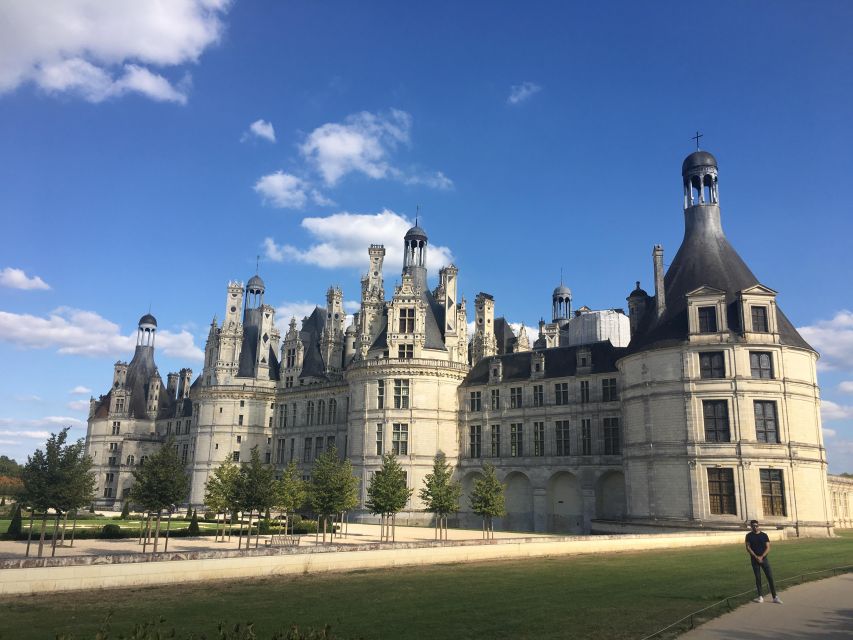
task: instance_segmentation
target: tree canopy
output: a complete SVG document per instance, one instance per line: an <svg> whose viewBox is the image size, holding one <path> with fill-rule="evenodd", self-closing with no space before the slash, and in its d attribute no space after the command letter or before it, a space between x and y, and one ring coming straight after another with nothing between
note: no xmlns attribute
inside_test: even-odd
<svg viewBox="0 0 853 640"><path fill-rule="evenodd" d="M365 506L374 514L395 514L404 509L414 489L407 488L405 472L393 453L386 453L382 459L382 467L374 473L370 481L367 492L368 499Z"/></svg>
<svg viewBox="0 0 853 640"><path fill-rule="evenodd" d="M264 511L272 507L276 500L276 484L274 476L274 468L270 465L266 465L261 462L260 455L257 447L252 447L250 461L244 465L240 472L238 483L238 500L241 510L248 511Z"/></svg>
<svg viewBox="0 0 853 640"><path fill-rule="evenodd" d="M305 502L307 498L307 489L306 484L299 475L299 470L294 462L290 462L284 471L280 480L276 483L274 503L273 506L287 513L293 512L300 508Z"/></svg>
<svg viewBox="0 0 853 640"><path fill-rule="evenodd" d="M459 501L462 491L461 483L452 480L453 471L451 465L447 463L444 453L439 452L434 458L433 471L424 477L424 485L419 492L419 496L424 503L426 510L439 516L446 516L459 510Z"/></svg>
<svg viewBox="0 0 853 640"><path fill-rule="evenodd" d="M506 511L505 506L504 487L497 477L495 467L490 463L486 462L483 467L483 477L475 480L470 502L472 510L476 513L488 519L505 515Z"/></svg>
<svg viewBox="0 0 853 640"><path fill-rule="evenodd" d="M312 472L309 494L311 506L316 513L326 517L350 510L358 504L358 495L357 491L358 481L353 475L351 462L347 459L340 461L336 447L333 446L315 460Z"/></svg>
<svg viewBox="0 0 853 640"><path fill-rule="evenodd" d="M227 459L217 467L207 480L204 501L207 506L217 512L233 512L239 510L238 480L240 473L240 469L231 459Z"/></svg>
<svg viewBox="0 0 853 640"><path fill-rule="evenodd" d="M96 480L91 472L92 461L84 452L84 444L82 439L72 444L66 444L69 427L65 427L58 434L51 434L45 445L45 450L38 449L30 456L21 473L24 492L24 501L39 511L55 510L57 514L65 513L83 506L92 500Z"/></svg>
<svg viewBox="0 0 853 640"><path fill-rule="evenodd" d="M135 482L131 490L131 498L134 503L148 511L160 512L184 501L189 493L190 483L189 479L175 449L174 439L169 439L157 452L147 458L145 462L134 469L133 474Z"/></svg>

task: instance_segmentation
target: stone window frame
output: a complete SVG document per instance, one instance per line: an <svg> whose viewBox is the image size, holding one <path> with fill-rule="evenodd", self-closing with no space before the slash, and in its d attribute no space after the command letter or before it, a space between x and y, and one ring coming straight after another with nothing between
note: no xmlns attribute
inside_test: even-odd
<svg viewBox="0 0 853 640"><path fill-rule="evenodd" d="M785 475L782 469L768 468L759 469L759 480L761 488L762 506L764 516L779 517L787 517L786 491L784 483L785 479Z"/></svg>
<svg viewBox="0 0 853 640"><path fill-rule="evenodd" d="M619 417L614 416L602 417L602 427L604 439L604 455L621 455L622 451L621 425Z"/></svg>
<svg viewBox="0 0 853 640"><path fill-rule="evenodd" d="M392 451L395 456L400 456L409 455L409 450L408 446L409 442L409 423L392 423Z"/></svg>
<svg viewBox="0 0 853 640"><path fill-rule="evenodd" d="M523 434L523 423L510 423L510 457L524 457Z"/></svg>
<svg viewBox="0 0 853 640"><path fill-rule="evenodd" d="M523 387L510 387L510 408L514 409L523 407Z"/></svg>
<svg viewBox="0 0 853 640"><path fill-rule="evenodd" d="M500 388L495 388L490 390L490 404L491 410L500 410Z"/></svg>
<svg viewBox="0 0 853 640"><path fill-rule="evenodd" d="M702 400L703 434L703 441L722 443L732 442L732 430L731 413L728 399L711 398ZM709 415L708 408L717 408L722 407L724 410L724 415L715 415ZM725 418L725 431L718 426L717 421L720 421ZM729 437L725 439L719 439L716 434L725 434ZM709 425L709 417L715 422ZM715 438L709 438L709 434L715 434Z"/></svg>
<svg viewBox="0 0 853 640"><path fill-rule="evenodd" d="M469 391L469 412L482 412L482 391Z"/></svg>
<svg viewBox="0 0 853 640"><path fill-rule="evenodd" d="M545 423L542 421L537 421L533 423L533 453L534 457L545 457Z"/></svg>
<svg viewBox="0 0 853 640"><path fill-rule="evenodd" d="M602 402L608 402L617 401L619 398L617 384L617 379L615 378L604 378L601 380Z"/></svg>
<svg viewBox="0 0 853 640"><path fill-rule="evenodd" d="M709 507L710 515L737 515L737 503L734 468L728 467L707 467L707 475Z"/></svg>
<svg viewBox="0 0 853 640"><path fill-rule="evenodd" d="M469 425L469 458L478 459L482 457L482 425Z"/></svg>
<svg viewBox="0 0 853 640"><path fill-rule="evenodd" d="M750 370L751 377L757 379L775 379L776 377L772 351L749 350ZM762 366L761 360L765 355L769 362L768 366ZM768 375L764 375L765 371ZM754 358L756 361L754 364Z"/></svg>
<svg viewBox="0 0 853 640"><path fill-rule="evenodd" d="M492 458L500 458L502 453L501 448L501 424L492 424L490 427L490 453Z"/></svg>
<svg viewBox="0 0 853 640"><path fill-rule="evenodd" d="M781 442L778 406L777 402L772 400L753 400L753 412L756 437L756 441L771 444L778 444ZM768 417L767 412L767 408L772 408L772 415ZM768 424L772 425L773 429L768 429ZM761 415L759 415L759 408L761 408ZM772 440L770 437L772 433Z"/></svg>
<svg viewBox="0 0 853 640"><path fill-rule="evenodd" d="M545 401L544 384L536 384L538 385L533 385L532 394L533 407L541 407L545 405Z"/></svg>
<svg viewBox="0 0 853 640"><path fill-rule="evenodd" d="M724 351L702 351L697 353L699 364L699 379L724 379L726 376L726 359ZM718 358L717 362L714 361Z"/></svg>
<svg viewBox="0 0 853 640"><path fill-rule="evenodd" d="M411 387L409 379L401 378L396 378L394 381L394 409L406 409L410 408L410 403Z"/></svg>
<svg viewBox="0 0 853 640"><path fill-rule="evenodd" d="M556 453L557 456L567 456L571 455L571 443L570 420L557 420L555 423L555 431Z"/></svg>
<svg viewBox="0 0 853 640"><path fill-rule="evenodd" d="M569 405L568 382L563 382L554 384L555 400L555 405Z"/></svg>

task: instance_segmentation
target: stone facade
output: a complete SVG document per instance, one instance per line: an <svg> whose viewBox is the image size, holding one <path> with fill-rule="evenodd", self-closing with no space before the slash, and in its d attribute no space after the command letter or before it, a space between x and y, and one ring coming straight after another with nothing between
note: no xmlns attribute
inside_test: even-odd
<svg viewBox="0 0 853 640"><path fill-rule="evenodd" d="M508 515L496 526L521 530L582 532L652 527L661 529L737 527L752 517L803 535L828 535L833 523L850 523L838 491L828 489L820 420L815 351L804 342L776 304L776 292L760 283L726 241L721 227L716 162L707 152L697 152L684 161L685 238L669 270L664 272L663 247L653 248L654 296L637 287L628 297L628 316L620 309L572 311L572 292L562 284L553 291L551 323L540 322L538 339L531 346L523 326L517 334L503 317L495 317L496 299L481 292L474 302L474 333L468 337L466 301L459 295L459 271L453 264L440 269L434 290L427 286L428 235L416 225L404 237L404 265L399 284L387 299L383 279L384 246L368 247L368 271L361 281L361 306L347 327L341 289L329 288L325 304L300 321L291 318L283 338L276 326L274 309L264 303L265 284L256 274L246 284L228 283L224 319L211 321L202 373L190 385L191 371L170 374L164 389L153 360L156 321L149 315L140 320L139 344L131 364L117 363L112 390L92 404L86 445L97 466L100 507L119 507L129 484L129 470L170 436L192 475L191 505L201 506L208 474L225 459L245 461L254 447L278 470L295 461L308 478L314 458L332 446L350 459L361 484L362 505L371 473L379 467L384 451L397 454L415 491L404 518L426 521L417 493L438 451L454 466L465 491L458 523L477 526L467 499L485 461L493 462L506 486ZM372 519L362 508L350 517Z"/></svg>
<svg viewBox="0 0 853 640"><path fill-rule="evenodd" d="M828 487L831 495L832 515L834 526L838 528L853 528L853 477L832 475L828 476Z"/></svg>

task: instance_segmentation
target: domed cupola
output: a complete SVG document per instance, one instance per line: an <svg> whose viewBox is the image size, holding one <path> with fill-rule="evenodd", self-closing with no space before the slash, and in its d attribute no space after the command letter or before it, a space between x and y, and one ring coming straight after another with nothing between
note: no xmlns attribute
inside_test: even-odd
<svg viewBox="0 0 853 640"><path fill-rule="evenodd" d="M427 283L426 266L426 256L428 241L427 233L419 226L416 220L416 225L409 229L404 236L404 250L403 273L411 275L413 279L414 286L426 290Z"/></svg>
<svg viewBox="0 0 853 640"><path fill-rule="evenodd" d="M263 298L265 290L265 286L264 282L257 273L249 279L246 286L246 309L252 309L259 308L263 303Z"/></svg>
<svg viewBox="0 0 853 640"><path fill-rule="evenodd" d="M155 337L157 326L157 320L150 312L140 317L138 324L137 346L147 346L154 347Z"/></svg>
<svg viewBox="0 0 853 640"><path fill-rule="evenodd" d="M719 205L717 160L710 152L697 150L684 159L682 166L682 173L684 189L684 208L687 209L693 206L706 205Z"/></svg>
<svg viewBox="0 0 853 640"><path fill-rule="evenodd" d="M561 282L559 286L554 289L552 296L552 321L557 322L567 320L571 317L572 305L572 291Z"/></svg>

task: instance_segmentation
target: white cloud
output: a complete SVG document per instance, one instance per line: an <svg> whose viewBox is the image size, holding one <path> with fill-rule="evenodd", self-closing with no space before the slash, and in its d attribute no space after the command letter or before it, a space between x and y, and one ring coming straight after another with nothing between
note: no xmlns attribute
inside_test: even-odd
<svg viewBox="0 0 853 640"><path fill-rule="evenodd" d="M411 185L422 185L441 190L449 190L453 188L454 184L443 172L439 171L431 174L413 175L403 176L401 179L404 184Z"/></svg>
<svg viewBox="0 0 853 640"><path fill-rule="evenodd" d="M49 290L51 287L38 276L28 276L23 270L11 267L7 267L0 271L0 286L4 286L10 288L25 290Z"/></svg>
<svg viewBox="0 0 853 640"><path fill-rule="evenodd" d="M81 385L78 385L69 391L70 394L82 394L80 395L90 394L92 391L92 389Z"/></svg>
<svg viewBox="0 0 853 640"><path fill-rule="evenodd" d="M298 177L281 171L261 177L254 186L254 190L261 195L264 201L278 208L302 209L308 201L307 187L306 183Z"/></svg>
<svg viewBox="0 0 853 640"><path fill-rule="evenodd" d="M344 308L346 312L352 313L359 312L361 308L361 304L360 301L354 300L350 300L348 301L344 301Z"/></svg>
<svg viewBox="0 0 853 640"><path fill-rule="evenodd" d="M853 360L853 312L848 310L840 310L831 320L821 320L812 325L797 328L803 338L809 342L822 355L819 364L821 368L830 369L849 369Z"/></svg>
<svg viewBox="0 0 853 640"><path fill-rule="evenodd" d="M833 438L838 434L835 430L824 427L822 429L824 437L827 438Z"/></svg>
<svg viewBox="0 0 853 640"><path fill-rule="evenodd" d="M31 395L16 396L16 400L20 402L35 402L37 403L43 400L40 396L33 394L29 394Z"/></svg>
<svg viewBox="0 0 853 640"><path fill-rule="evenodd" d="M357 214L342 212L325 217L311 217L303 219L301 226L308 231L315 241L311 246L301 249L288 244L279 245L271 238L266 238L263 245L267 259L277 262L289 261L305 263L325 268L354 267L363 268L368 264L367 250L370 244L384 244L386 249L385 266L392 270L398 270L402 267L403 257L402 244L405 233L413 225L412 221L390 210L386 209L376 214ZM428 250L428 266L434 275L438 268L451 263L453 258L449 247L431 245Z"/></svg>
<svg viewBox="0 0 853 640"><path fill-rule="evenodd" d="M842 381L838 387L840 392L853 394L853 381Z"/></svg>
<svg viewBox="0 0 853 640"><path fill-rule="evenodd" d="M525 331L528 337L530 346L532 347L534 341L538 339L538 325L535 330L532 325L525 323L516 323L510 322L509 324L513 331L518 336L521 329L521 325L524 324Z"/></svg>
<svg viewBox="0 0 853 640"><path fill-rule="evenodd" d="M516 105L526 101L541 90L541 86L529 81L526 81L518 85L513 85L507 100L508 103L512 105Z"/></svg>
<svg viewBox="0 0 853 640"><path fill-rule="evenodd" d="M301 326L301 320L305 317L310 315L318 305L308 301L299 301L283 302L276 307L276 315L279 326L287 327L291 319L295 317L297 321L297 326Z"/></svg>
<svg viewBox="0 0 853 640"><path fill-rule="evenodd" d="M224 28L222 17L231 5L230 0L113 0L109 2L94 0L40 0L36 2L0 2L0 93L12 91L29 81L48 93L76 95L93 103L134 92L156 100L185 104L189 82L186 78L176 85L149 67L173 67L197 62L203 51L220 40Z"/></svg>
<svg viewBox="0 0 853 640"><path fill-rule="evenodd" d="M61 306L44 317L0 311L0 340L24 348L51 348L64 355L127 357L134 352L136 341L135 331L129 335L122 335L119 325L104 318L95 312ZM175 333L158 329L155 346L169 356L199 361L203 359L203 352L195 345L193 335L186 331Z"/></svg>
<svg viewBox="0 0 853 640"><path fill-rule="evenodd" d="M72 410L81 412L90 410L89 409L90 404L88 400L75 400L67 403L67 407Z"/></svg>
<svg viewBox="0 0 853 640"><path fill-rule="evenodd" d="M260 119L251 123L248 130L241 136L241 141L245 141L253 137L264 139L275 144L276 140L273 123Z"/></svg>
<svg viewBox="0 0 853 640"><path fill-rule="evenodd" d="M821 416L824 421L829 421L853 419L853 406L845 405L841 405L830 400L822 399L821 402Z"/></svg>

